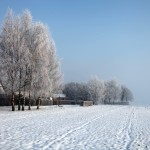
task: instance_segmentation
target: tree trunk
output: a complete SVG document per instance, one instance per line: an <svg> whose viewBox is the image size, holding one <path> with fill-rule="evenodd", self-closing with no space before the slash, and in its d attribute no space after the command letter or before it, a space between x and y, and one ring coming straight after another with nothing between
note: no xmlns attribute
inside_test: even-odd
<svg viewBox="0 0 150 150"><path fill-rule="evenodd" d="M19 92L18 105L18 110L20 110L21 109L20 104L20 100L21 102L20 97L21 99L20 93L21 92Z"/></svg>
<svg viewBox="0 0 150 150"><path fill-rule="evenodd" d="M22 111L24 111L25 103L25 85L24 88L24 94L22 104Z"/></svg>
<svg viewBox="0 0 150 150"><path fill-rule="evenodd" d="M31 104L30 93L30 89L29 92L29 99L28 110L31 110Z"/></svg>
<svg viewBox="0 0 150 150"><path fill-rule="evenodd" d="M15 111L15 107L14 98L14 94L12 92L12 111Z"/></svg>
<svg viewBox="0 0 150 150"><path fill-rule="evenodd" d="M12 111L15 111L15 107L14 96L14 69L13 71L14 67L11 72L12 72L11 77L11 83L12 81L11 86L11 95L12 93L11 97L12 107ZM12 65L13 67L13 54L11 59L12 63L11 61Z"/></svg>
<svg viewBox="0 0 150 150"><path fill-rule="evenodd" d="M25 90L26 86L26 83L27 79L26 81L27 77L27 64L26 67L26 71L24 84L24 91L23 98L24 96L22 106L22 111L24 111L25 103L25 94L26 88Z"/></svg>
<svg viewBox="0 0 150 150"><path fill-rule="evenodd" d="M29 75L29 99L28 110L31 110L31 95L30 94L31 90L31 86L32 74L32 70L30 68Z"/></svg>
<svg viewBox="0 0 150 150"><path fill-rule="evenodd" d="M37 103L37 109L39 109L40 102L40 98L38 98Z"/></svg>
<svg viewBox="0 0 150 150"><path fill-rule="evenodd" d="M24 89L23 96L22 107L22 111L24 111L25 103L25 86L24 84Z"/></svg>
<svg viewBox="0 0 150 150"><path fill-rule="evenodd" d="M19 92L18 105L18 110L22 109L20 108L21 96L21 78L22 80L21 72L21 68L20 70L20 76L19 81L20 79L19 86Z"/></svg>

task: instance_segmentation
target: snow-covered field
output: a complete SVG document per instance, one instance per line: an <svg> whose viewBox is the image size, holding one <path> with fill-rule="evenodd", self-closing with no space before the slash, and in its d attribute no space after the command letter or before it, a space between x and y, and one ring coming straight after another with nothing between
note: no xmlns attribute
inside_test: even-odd
<svg viewBox="0 0 150 150"><path fill-rule="evenodd" d="M50 107L41 107L40 110L24 111L25 112L20 111L20 112L17 111L13 112L4 107L0 107L0 150L22 150L26 149L55 150L150 150L150 107L119 106L94 106L90 107L70 106L66 106L60 107L52 106Z"/></svg>

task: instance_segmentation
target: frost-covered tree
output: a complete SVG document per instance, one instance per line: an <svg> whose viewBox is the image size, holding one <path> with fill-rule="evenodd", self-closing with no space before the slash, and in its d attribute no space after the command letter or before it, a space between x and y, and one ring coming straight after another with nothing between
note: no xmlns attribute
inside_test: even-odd
<svg viewBox="0 0 150 150"><path fill-rule="evenodd" d="M47 62L48 64L47 68L48 66L48 75L50 80L49 83L49 91L51 97L62 85L62 82L60 81L62 81L61 66L60 67L61 64L56 54L56 49L55 44L51 36L50 36L48 53L47 57L48 56Z"/></svg>
<svg viewBox="0 0 150 150"><path fill-rule="evenodd" d="M105 91L105 83L102 79L101 81L97 76L95 76L91 78L88 83L90 97L90 101L91 100L96 104L98 104L103 103Z"/></svg>
<svg viewBox="0 0 150 150"><path fill-rule="evenodd" d="M72 82L65 84L63 91L64 95L65 93L67 97L69 100L76 100L79 95L78 96L78 91L77 84L79 84L75 82Z"/></svg>
<svg viewBox="0 0 150 150"><path fill-rule="evenodd" d="M29 47L30 55L31 59L30 60L30 88L29 88L31 92L34 99L37 99L37 108L39 108L40 101L40 97L47 96L52 96L53 93L58 89L59 89L61 78L60 63L56 55L56 48L55 48L53 40L49 33L48 28L43 23L39 22L37 23L35 23L31 30L31 36L28 47Z"/></svg>
<svg viewBox="0 0 150 150"><path fill-rule="evenodd" d="M1 33L1 41L0 45L1 59L1 66L2 80L4 87L5 91L9 96L11 99L12 107L12 111L16 110L15 109L14 94L17 90L18 86L17 78L18 72L18 41L20 34L18 29L19 24L19 20L18 17L15 17L13 12L12 10L8 10L8 12L4 20L4 21Z"/></svg>
<svg viewBox="0 0 150 150"><path fill-rule="evenodd" d="M28 86L29 91L30 93L30 79L31 61L32 57L31 59L31 54L29 50L31 41L32 31L32 17L30 11L26 10L25 10L20 18L21 25L22 37L22 42L21 40L22 44L24 41L25 45L24 48L20 48L20 63L19 78L20 82L19 87L19 99L18 104L20 100L21 87L24 87L23 88L23 95L22 110L24 110L25 100L25 94L27 86ZM30 97L29 99L29 110L30 108ZM21 80L23 85L24 86L21 86ZM19 107L19 104L18 105Z"/></svg>
<svg viewBox="0 0 150 150"><path fill-rule="evenodd" d="M37 108L39 108L39 101L40 97L44 96L44 95L47 91L48 87L50 83L50 79L48 75L48 57L49 43L48 34L45 27L42 23L36 23L33 29L33 35L32 35L34 39L33 42L32 49L30 50L32 57L32 84L31 82L32 88L32 93L35 99L37 99Z"/></svg>
<svg viewBox="0 0 150 150"><path fill-rule="evenodd" d="M84 101L89 100L90 100L90 96L88 84L86 83L81 83L79 84L78 82L78 87L79 93L78 91L79 95L80 96L78 96L80 100L86 100Z"/></svg>
<svg viewBox="0 0 150 150"><path fill-rule="evenodd" d="M22 110L24 110L25 101L25 97L27 97L27 91L29 94L29 110L30 108L30 96L31 96L38 100L38 109L39 107L39 101L40 97L45 96L49 96L59 88L61 78L60 63L57 57L56 53L56 49L52 38L49 33L48 28L44 24L39 22L37 23L33 23L31 14L28 10L24 11L21 16L15 16L12 10L9 9L4 21L0 34L0 56L1 60L0 64L2 80L7 95L11 95L12 109L13 110L15 109L14 104L15 106L14 99L14 94L19 91L18 110L20 110L20 104L21 92L23 92L24 99L22 103Z"/></svg>
<svg viewBox="0 0 150 150"><path fill-rule="evenodd" d="M37 99L37 108L39 108L40 98L40 97L47 96L52 96L53 93L58 89L59 89L61 78L60 63L56 55L56 49L52 38L49 34L48 28L43 24L43 23L39 22L35 24L32 30L32 45L30 51L32 57L31 62L32 76L31 87L32 91L32 95L34 95L34 98Z"/></svg>
<svg viewBox="0 0 150 150"><path fill-rule="evenodd" d="M67 97L69 100L89 100L89 88L87 84L85 83L81 83L72 82L65 84L65 85L63 89L63 92Z"/></svg>
<svg viewBox="0 0 150 150"><path fill-rule="evenodd" d="M7 78L4 78L8 81L4 82L4 79L3 81L6 86L5 85L6 89L5 90L9 92L6 94L10 95L15 94L16 91L19 91L18 106L18 110L20 110L20 105L21 91L24 86L25 89L26 79L26 75L27 69L26 71L27 66L29 63L29 53L27 43L27 39L29 38L28 34L30 27L31 21L27 21L26 13L25 11L22 17L18 16L15 16L12 10L10 9L9 9L4 21L1 34L2 39L1 44L2 55L4 56L3 59L6 63L1 66L3 66L3 70L5 70L4 76ZM14 98L12 98L12 110L14 107ZM24 110L24 102L22 105L22 110ZM10 90L10 86L7 85L11 84L11 89L13 89L14 90ZM13 60L10 65L10 57L12 61ZM8 73L10 72L14 72L12 74ZM27 17L30 18L30 16ZM12 56L11 54L12 51ZM8 52L9 50L9 54ZM10 77L11 75L11 79Z"/></svg>
<svg viewBox="0 0 150 150"><path fill-rule="evenodd" d="M121 88L121 93L120 98L121 102L128 102L133 100L133 95L131 91L126 87L122 85Z"/></svg>
<svg viewBox="0 0 150 150"><path fill-rule="evenodd" d="M96 76L94 76L86 83L81 83L71 82L64 85L63 93L71 100L91 100L95 103L93 104L108 104L106 103L114 104L124 102L128 102L133 100L133 95L131 91L127 88L124 86L120 86L120 85L116 80L106 81L100 79Z"/></svg>
<svg viewBox="0 0 150 150"><path fill-rule="evenodd" d="M111 103L117 101L119 101L121 90L119 83L115 80L110 80L112 81L107 81L105 84L106 87L105 92L105 102L107 102Z"/></svg>

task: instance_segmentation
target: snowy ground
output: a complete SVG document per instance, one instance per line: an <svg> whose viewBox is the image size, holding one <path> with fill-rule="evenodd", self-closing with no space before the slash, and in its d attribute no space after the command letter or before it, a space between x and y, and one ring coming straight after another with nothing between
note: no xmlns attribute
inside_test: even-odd
<svg viewBox="0 0 150 150"><path fill-rule="evenodd" d="M52 107L43 107L39 110L26 111L22 112L23 111L18 112L18 111L13 112L4 108L0 107L0 150L26 150L30 149L55 150L150 150L150 107L119 106L98 106L86 107L74 106L72 107L68 106L58 107L54 106Z"/></svg>

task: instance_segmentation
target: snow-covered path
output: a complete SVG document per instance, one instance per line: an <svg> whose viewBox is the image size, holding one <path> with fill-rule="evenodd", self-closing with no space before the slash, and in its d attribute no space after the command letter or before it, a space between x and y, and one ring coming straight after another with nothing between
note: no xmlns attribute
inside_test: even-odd
<svg viewBox="0 0 150 150"><path fill-rule="evenodd" d="M0 150L20 150L27 149L60 150L113 150L150 150L150 108L148 107L120 106L96 106L88 107L72 106L74 107L66 106L60 107L43 107L39 110L36 110L20 112L16 111L16 112L7 111L0 107Z"/></svg>

